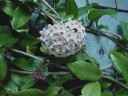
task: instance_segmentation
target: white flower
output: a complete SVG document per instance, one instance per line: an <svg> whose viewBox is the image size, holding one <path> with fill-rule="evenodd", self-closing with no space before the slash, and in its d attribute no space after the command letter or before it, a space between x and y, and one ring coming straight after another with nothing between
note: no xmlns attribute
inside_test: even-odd
<svg viewBox="0 0 128 96"><path fill-rule="evenodd" d="M41 37L40 35L40 39L42 42L42 46L44 46L47 50L50 53L48 54L52 54L56 56L57 57L66 57L72 55L73 55L77 52L80 51L83 46L84 44L85 46L85 38L86 34L85 31L85 27L82 26L82 23L75 20L73 20L69 19L69 21L64 23L62 22L61 22L58 24L53 25L53 26L49 24L47 29L44 28L43 31L40 31Z"/></svg>

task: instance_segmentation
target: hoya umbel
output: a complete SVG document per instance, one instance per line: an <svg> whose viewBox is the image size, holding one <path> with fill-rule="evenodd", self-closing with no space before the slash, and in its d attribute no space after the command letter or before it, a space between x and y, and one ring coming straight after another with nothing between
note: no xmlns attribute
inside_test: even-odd
<svg viewBox="0 0 128 96"><path fill-rule="evenodd" d="M49 53L50 54L55 55L57 57L66 57L72 55L73 55L77 52L80 51L83 46L84 44L85 46L85 38L86 34L85 32L85 28L86 27L82 26L82 23L77 21L78 20L73 20L69 19L68 22L61 22L58 24L50 25L49 24L47 29L44 28L42 31L40 31L41 36L40 39L42 42L42 46L46 48L46 49Z"/></svg>

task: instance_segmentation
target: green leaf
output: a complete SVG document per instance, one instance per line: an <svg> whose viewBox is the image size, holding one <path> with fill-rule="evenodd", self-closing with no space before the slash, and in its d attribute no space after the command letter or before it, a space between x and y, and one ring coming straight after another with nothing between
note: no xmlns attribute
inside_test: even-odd
<svg viewBox="0 0 128 96"><path fill-rule="evenodd" d="M116 13L113 9L113 12L112 9L103 10L97 9L92 9L88 14L88 20L91 21L96 21L97 22L99 18L100 18L105 15L110 15L114 16L115 12Z"/></svg>
<svg viewBox="0 0 128 96"><path fill-rule="evenodd" d="M46 82L50 85L53 85L60 86L65 82L72 79L72 78L71 74L67 74L63 75L60 75L55 78L48 78Z"/></svg>
<svg viewBox="0 0 128 96"><path fill-rule="evenodd" d="M78 14L78 8L75 1L73 0L66 0L65 4L66 8L66 11L67 15L74 15L76 18Z"/></svg>
<svg viewBox="0 0 128 96"><path fill-rule="evenodd" d="M99 24L98 29L106 29L104 30L108 31L109 27L104 25L100 25Z"/></svg>
<svg viewBox="0 0 128 96"><path fill-rule="evenodd" d="M81 94L82 92L82 96L101 96L101 87L99 83L100 82L91 82L93 83L89 83L85 85L82 89Z"/></svg>
<svg viewBox="0 0 128 96"><path fill-rule="evenodd" d="M43 54L48 54L48 53L47 49L43 46L44 47L40 47L41 52L45 53Z"/></svg>
<svg viewBox="0 0 128 96"><path fill-rule="evenodd" d="M4 52L1 50L0 51L0 81L5 79L7 72L7 64L6 64Z"/></svg>
<svg viewBox="0 0 128 96"><path fill-rule="evenodd" d="M43 92L37 89L28 89L23 91L22 91L12 94L12 96L43 96Z"/></svg>
<svg viewBox="0 0 128 96"><path fill-rule="evenodd" d="M3 46L10 47L18 41L19 40L13 37L9 27L5 26L0 26L0 46L5 45Z"/></svg>
<svg viewBox="0 0 128 96"><path fill-rule="evenodd" d="M116 67L121 73L127 83L128 83L128 74L127 76L128 70L128 59L124 56L121 54L116 52L112 52L110 55L111 58L113 63Z"/></svg>
<svg viewBox="0 0 128 96"><path fill-rule="evenodd" d="M2 8L3 11L8 15L12 17L14 12L17 5L11 1L7 0L6 1L0 1L3 3L4 2L4 6Z"/></svg>
<svg viewBox="0 0 128 96"><path fill-rule="evenodd" d="M40 62L37 60L29 58L31 59L19 58L15 60L14 59L13 64L14 64L18 67L24 70L29 71L35 71L36 69L36 67Z"/></svg>
<svg viewBox="0 0 128 96"><path fill-rule="evenodd" d="M76 56L76 61L79 62L77 61L82 61L86 60L88 56L82 53L78 53Z"/></svg>
<svg viewBox="0 0 128 96"><path fill-rule="evenodd" d="M128 42L128 23L123 21L121 22L121 26L123 30L123 36L122 36L124 40L124 41Z"/></svg>
<svg viewBox="0 0 128 96"><path fill-rule="evenodd" d="M15 28L11 19L11 24L13 29L20 33L28 33L29 29L29 25L27 24L26 24L23 26L19 28Z"/></svg>
<svg viewBox="0 0 128 96"><path fill-rule="evenodd" d="M78 10L78 14L77 18L82 17L80 16L85 16L87 13L92 7L90 5L88 6L80 7Z"/></svg>
<svg viewBox="0 0 128 96"><path fill-rule="evenodd" d="M90 63L84 61L80 61L78 62L67 64L68 68L70 69L72 73L76 75L79 79L84 80L96 81L96 80L100 79L101 75L101 70L97 67L93 65Z"/></svg>
<svg viewBox="0 0 128 96"><path fill-rule="evenodd" d="M29 79L21 88L21 90L25 90L33 86L36 82L34 79Z"/></svg>
<svg viewBox="0 0 128 96"><path fill-rule="evenodd" d="M21 5L17 7L14 13L12 21L14 28L17 29L23 26L27 23L28 23L29 20L32 13L28 6L22 5Z"/></svg>
<svg viewBox="0 0 128 96"><path fill-rule="evenodd" d="M102 80L99 81L102 88L104 89L108 88L113 84L111 82L104 80L100 79Z"/></svg>
<svg viewBox="0 0 128 96"><path fill-rule="evenodd" d="M102 92L101 96L113 96L113 93L111 92Z"/></svg>
<svg viewBox="0 0 128 96"><path fill-rule="evenodd" d="M21 87L19 88L22 90L23 90L27 89L33 86L35 82L35 80L31 78L28 78L28 75L22 75L14 74L15 73L11 74L11 78L14 82L16 84Z"/></svg>
<svg viewBox="0 0 128 96"><path fill-rule="evenodd" d="M116 91L114 96L128 96L128 90L122 89L118 89L120 90Z"/></svg>
<svg viewBox="0 0 128 96"><path fill-rule="evenodd" d="M3 86L4 90L8 90L6 91L14 93L18 92L18 87L10 78L8 81L4 82L5 84Z"/></svg>
<svg viewBox="0 0 128 96"><path fill-rule="evenodd" d="M66 93L66 96L73 96L73 94L72 94L68 91L64 89L62 89L62 94L61 92L62 96L64 96Z"/></svg>
<svg viewBox="0 0 128 96"><path fill-rule="evenodd" d="M0 91L0 96L7 96L7 92L5 91Z"/></svg>
<svg viewBox="0 0 128 96"><path fill-rule="evenodd" d="M26 48L27 46L32 47L41 41L31 35L27 34L24 34L20 40L19 43L22 47Z"/></svg>
<svg viewBox="0 0 128 96"><path fill-rule="evenodd" d="M50 86L47 91L47 96L57 96L57 95L61 88L57 86Z"/></svg>
<svg viewBox="0 0 128 96"><path fill-rule="evenodd" d="M63 22L68 21L68 18L72 18L70 19L74 18L74 15L71 15L67 16L66 14L65 7L59 6L60 7L56 7L55 9L59 15L61 19ZM55 15L55 13L51 10L49 10L50 13Z"/></svg>
<svg viewBox="0 0 128 96"><path fill-rule="evenodd" d="M54 0L54 1L56 4L56 6L63 6L65 4L65 0Z"/></svg>

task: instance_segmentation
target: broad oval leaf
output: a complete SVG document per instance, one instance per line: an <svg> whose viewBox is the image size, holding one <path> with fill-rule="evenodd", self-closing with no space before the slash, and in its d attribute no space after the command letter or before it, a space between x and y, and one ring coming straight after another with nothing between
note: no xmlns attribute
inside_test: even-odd
<svg viewBox="0 0 128 96"><path fill-rule="evenodd" d="M36 38L31 35L26 33L26 34L23 35L20 40L19 43L22 47L26 48L27 46L31 47L35 45L40 42L40 40Z"/></svg>
<svg viewBox="0 0 128 96"><path fill-rule="evenodd" d="M18 87L10 78L8 81L4 82L4 84L2 86L4 89L5 90L9 92L14 93L18 92Z"/></svg>
<svg viewBox="0 0 128 96"><path fill-rule="evenodd" d="M12 16L13 16L14 10L15 12L16 4L14 2L7 0L6 1L0 1L2 4L4 2L4 7L3 5L2 9L7 15Z"/></svg>
<svg viewBox="0 0 128 96"><path fill-rule="evenodd" d="M31 71L35 71L36 70L36 66L40 63L38 60L32 59L19 58L15 60L14 59L13 64L14 64L18 67L22 69L22 70Z"/></svg>
<svg viewBox="0 0 128 96"><path fill-rule="evenodd" d="M0 26L0 46L5 45L3 46L10 47L18 41L18 39L14 38L12 35L10 28L7 26ZM9 39L8 40L8 38L9 38Z"/></svg>
<svg viewBox="0 0 128 96"><path fill-rule="evenodd" d="M20 75L12 73L11 75L11 79L12 79L14 83L20 87L22 87L19 89L23 90L27 89L31 87L35 84L35 80L31 78L28 78L28 75Z"/></svg>
<svg viewBox="0 0 128 96"><path fill-rule="evenodd" d="M119 90L115 92L114 96L128 96L128 90L124 89L119 89Z"/></svg>
<svg viewBox="0 0 128 96"><path fill-rule="evenodd" d="M47 91L47 93L48 91L47 96L57 96L58 93L61 88L57 86L50 86Z"/></svg>
<svg viewBox="0 0 128 96"><path fill-rule="evenodd" d="M128 74L127 76L128 72L128 59L124 56L121 54L116 52L112 52L110 55L111 58L113 63L116 67L121 73L127 83L128 83Z"/></svg>
<svg viewBox="0 0 128 96"><path fill-rule="evenodd" d="M88 6L80 7L78 10L78 14L77 18L82 17L80 16L85 16L89 10L89 9L93 8L89 5Z"/></svg>
<svg viewBox="0 0 128 96"><path fill-rule="evenodd" d="M0 52L0 81L4 79L5 79L7 72L7 65L4 57L4 53L1 49Z"/></svg>
<svg viewBox="0 0 128 96"><path fill-rule="evenodd" d="M32 11L27 7L29 6L21 5L17 7L15 11L12 19L12 23L14 28L17 29L25 25L29 20L32 13Z"/></svg>
<svg viewBox="0 0 128 96"><path fill-rule="evenodd" d="M100 82L91 82L93 83L89 83L85 85L82 89L81 94L82 92L82 96L101 96L101 87L99 83Z"/></svg>
<svg viewBox="0 0 128 96"><path fill-rule="evenodd" d="M121 26L123 30L123 36L122 36L124 40L124 41L128 42L128 23L123 21L121 22Z"/></svg>
<svg viewBox="0 0 128 96"><path fill-rule="evenodd" d="M22 91L12 94L12 96L43 96L44 93L41 91L37 89L29 89Z"/></svg>
<svg viewBox="0 0 128 96"><path fill-rule="evenodd" d="M101 70L97 67L93 65L90 63L84 61L81 61L77 62L68 64L68 68L70 69L72 73L76 75L79 79L84 80L96 81L96 80L100 79L101 75Z"/></svg>
<svg viewBox="0 0 128 96"><path fill-rule="evenodd" d="M65 4L66 6L66 11L67 15L74 15L76 18L78 14L78 8L75 1L73 0L66 0Z"/></svg>
<svg viewBox="0 0 128 96"><path fill-rule="evenodd" d="M116 12L115 10L109 9L105 10L95 9L91 9L88 14L88 17L89 21L98 21L99 17L100 18L104 15L108 15L115 16Z"/></svg>
<svg viewBox="0 0 128 96"><path fill-rule="evenodd" d="M111 92L103 92L102 91L101 96L113 96L113 93Z"/></svg>

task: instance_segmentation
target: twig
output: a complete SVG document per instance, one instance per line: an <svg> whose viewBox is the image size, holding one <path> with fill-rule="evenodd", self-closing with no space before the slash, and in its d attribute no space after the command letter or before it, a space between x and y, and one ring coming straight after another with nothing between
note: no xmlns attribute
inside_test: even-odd
<svg viewBox="0 0 128 96"><path fill-rule="evenodd" d="M11 49L11 51L22 54L29 57L36 59L40 61L42 61L42 59L38 57L27 53L16 49Z"/></svg>
<svg viewBox="0 0 128 96"><path fill-rule="evenodd" d="M109 80L119 85L128 90L128 86L122 83L111 77L102 75L102 78L108 80Z"/></svg>
<svg viewBox="0 0 128 96"><path fill-rule="evenodd" d="M123 12L128 13L128 10L120 9L110 7L102 6L93 6L93 8L100 9L111 9L115 10L119 12Z"/></svg>
<svg viewBox="0 0 128 96"><path fill-rule="evenodd" d="M59 18L60 18L59 14L48 4L45 0L41 0L54 12L58 17Z"/></svg>
<svg viewBox="0 0 128 96"><path fill-rule="evenodd" d="M119 42L117 38L115 38L111 37L106 34L105 33L105 32L94 29L90 27L89 29L87 26L86 31L89 32L95 32L93 33L98 34L104 36L108 38L114 42L119 46L127 51L128 51L128 47L125 46L120 43Z"/></svg>
<svg viewBox="0 0 128 96"><path fill-rule="evenodd" d="M60 75L69 74L69 72L43 72L44 74L49 75ZM12 72L18 73L22 74L25 74L29 75L33 73L33 72L24 71L12 69L8 69Z"/></svg>

